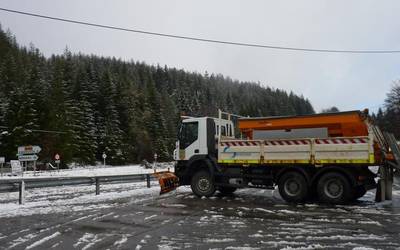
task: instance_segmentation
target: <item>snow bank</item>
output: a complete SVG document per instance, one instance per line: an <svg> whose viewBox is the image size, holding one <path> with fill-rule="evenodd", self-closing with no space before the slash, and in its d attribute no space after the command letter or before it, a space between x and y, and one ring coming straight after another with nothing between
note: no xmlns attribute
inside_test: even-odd
<svg viewBox="0 0 400 250"><path fill-rule="evenodd" d="M232 238L228 238L216 239L208 238L210 239L205 239L204 242L209 243L221 243L232 242L236 241L236 240Z"/></svg>

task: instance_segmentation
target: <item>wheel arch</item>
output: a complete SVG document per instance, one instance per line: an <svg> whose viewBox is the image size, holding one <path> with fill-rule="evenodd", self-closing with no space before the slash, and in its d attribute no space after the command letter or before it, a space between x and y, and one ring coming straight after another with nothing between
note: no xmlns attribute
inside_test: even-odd
<svg viewBox="0 0 400 250"><path fill-rule="evenodd" d="M191 158L188 163L188 167L186 171L186 176L190 177L189 180L190 182L190 180L195 173L196 172L200 170L207 170L213 177L215 170L215 166L213 162L209 157L205 156L195 156Z"/></svg>

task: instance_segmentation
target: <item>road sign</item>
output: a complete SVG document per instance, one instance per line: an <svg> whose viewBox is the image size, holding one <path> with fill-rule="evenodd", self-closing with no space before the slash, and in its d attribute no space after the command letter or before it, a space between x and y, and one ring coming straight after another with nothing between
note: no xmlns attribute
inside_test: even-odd
<svg viewBox="0 0 400 250"><path fill-rule="evenodd" d="M37 154L41 151L41 147L39 146L21 146L19 147L18 148L18 154L21 155L33 154Z"/></svg>
<svg viewBox="0 0 400 250"><path fill-rule="evenodd" d="M19 155L18 158L18 160L22 162L31 161L36 161L38 160L38 156L36 155Z"/></svg>
<svg viewBox="0 0 400 250"><path fill-rule="evenodd" d="M57 152L54 157L55 160L60 160L60 156Z"/></svg>
<svg viewBox="0 0 400 250"><path fill-rule="evenodd" d="M57 164L60 164L60 160L55 160L56 165Z"/></svg>
<svg viewBox="0 0 400 250"><path fill-rule="evenodd" d="M108 158L107 157L107 156L104 152L102 155L103 160L104 159Z"/></svg>
<svg viewBox="0 0 400 250"><path fill-rule="evenodd" d="M19 161L15 160L12 160L10 161L11 165L11 169L12 173L21 173L22 171L22 167Z"/></svg>

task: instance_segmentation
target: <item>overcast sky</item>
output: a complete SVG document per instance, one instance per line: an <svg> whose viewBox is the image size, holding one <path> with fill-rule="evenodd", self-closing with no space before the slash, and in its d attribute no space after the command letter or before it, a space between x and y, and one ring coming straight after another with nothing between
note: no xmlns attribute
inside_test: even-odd
<svg viewBox="0 0 400 250"><path fill-rule="evenodd" d="M0 11L0 21L4 29L9 28L16 36L20 44L28 46L31 42L47 56L53 53L62 53L66 46L73 52L119 57L126 60L130 59L200 72L220 73L238 80L259 82L263 85L295 92L309 99L317 111L332 106L345 110L369 108L374 111L382 104L395 79L400 79L400 54L380 55L331 54L284 51L213 44L156 37L119 31L114 31L23 16ZM1 0L0 7L96 23L150 31L231 41L282 46L328 49L359 50L400 50L400 1L380 1L370 0L350 1L346 0L324 1L272 1L260 0L244 1L226 0L194 1L184 0L180 1L86 0L34 0Z"/></svg>

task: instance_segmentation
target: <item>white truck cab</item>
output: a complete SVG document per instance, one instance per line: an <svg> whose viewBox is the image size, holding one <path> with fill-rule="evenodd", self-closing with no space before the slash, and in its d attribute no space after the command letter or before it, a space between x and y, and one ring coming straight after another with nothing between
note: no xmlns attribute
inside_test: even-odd
<svg viewBox="0 0 400 250"><path fill-rule="evenodd" d="M190 160L193 156L215 154L217 147L217 140L220 132L220 137L226 139L230 138L234 139L234 131L233 122L230 120L207 117L190 117L182 120L178 135L178 140L176 143L176 148L174 151L174 160L178 161Z"/></svg>

